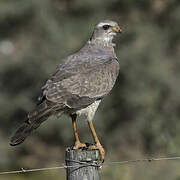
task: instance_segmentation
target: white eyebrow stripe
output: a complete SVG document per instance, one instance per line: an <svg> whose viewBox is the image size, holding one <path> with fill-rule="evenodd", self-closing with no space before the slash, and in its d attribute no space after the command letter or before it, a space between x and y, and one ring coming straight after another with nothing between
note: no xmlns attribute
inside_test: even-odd
<svg viewBox="0 0 180 180"><path fill-rule="evenodd" d="M106 25L112 26L110 24L101 22L102 23L100 23L96 26L101 27L103 26Z"/></svg>

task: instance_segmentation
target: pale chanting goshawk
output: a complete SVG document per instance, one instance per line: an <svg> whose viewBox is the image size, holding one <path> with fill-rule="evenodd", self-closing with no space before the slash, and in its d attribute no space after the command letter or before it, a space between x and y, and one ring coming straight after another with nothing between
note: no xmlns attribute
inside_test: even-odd
<svg viewBox="0 0 180 180"><path fill-rule="evenodd" d="M88 41L80 50L61 61L55 72L42 88L42 91L38 99L38 105L33 111L29 113L27 119L17 130L11 140L10 145L14 146L22 143L31 132L52 115L61 114L68 114L72 119L73 130L75 139L75 143L72 149L76 149L86 147L86 144L80 142L77 131L76 121L77 115L85 115L95 143L95 145L89 146L86 148L93 149L98 149L102 160L104 160L105 152L96 134L92 121L101 100L110 92L114 85L119 72L119 65L114 49L115 44L112 42L113 38L116 34L121 32L121 30L117 23L113 21L106 20L97 24L95 27L92 35Z"/></svg>

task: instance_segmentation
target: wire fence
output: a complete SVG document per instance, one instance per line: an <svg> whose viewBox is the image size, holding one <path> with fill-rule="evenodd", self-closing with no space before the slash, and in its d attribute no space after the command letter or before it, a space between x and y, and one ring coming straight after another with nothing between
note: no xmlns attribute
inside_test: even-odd
<svg viewBox="0 0 180 180"><path fill-rule="evenodd" d="M55 167L42 168L32 169L27 169L21 168L20 170L10 171L0 172L0 175L16 174L21 173L26 173L33 172L44 171L53 170L62 169L73 168L77 167L78 168L90 166L95 166L101 168L104 166L113 165L121 165L137 163L148 163L158 161L170 161L168 160L175 161L180 160L180 156L175 156L177 157L168 157L150 158L140 159L130 160L120 161L104 162L106 163L90 162L92 163L87 162L75 161L79 164L78 165L68 166L64 165Z"/></svg>

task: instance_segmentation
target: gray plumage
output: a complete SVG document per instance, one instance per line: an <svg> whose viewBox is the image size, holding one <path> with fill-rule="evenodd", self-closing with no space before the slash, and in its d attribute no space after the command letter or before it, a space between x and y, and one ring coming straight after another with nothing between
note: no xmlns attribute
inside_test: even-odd
<svg viewBox="0 0 180 180"><path fill-rule="evenodd" d="M42 88L42 92L38 99L38 104L34 111L30 112L27 119L19 128L11 139L11 145L17 145L23 142L28 135L35 129L39 127L41 123L48 119L49 116L61 113L64 113L70 115L75 114L79 114L83 113L87 115L88 120L91 121L98 106L101 99L109 93L113 87L117 78L119 70L119 64L116 56L114 50L114 45L112 42L113 36L117 33L114 31L110 32L111 28L115 28L118 24L115 22L106 20L96 25L92 36L88 42L77 52L65 58L57 68L55 73L51 77ZM108 30L104 29L105 24L109 26Z"/></svg>

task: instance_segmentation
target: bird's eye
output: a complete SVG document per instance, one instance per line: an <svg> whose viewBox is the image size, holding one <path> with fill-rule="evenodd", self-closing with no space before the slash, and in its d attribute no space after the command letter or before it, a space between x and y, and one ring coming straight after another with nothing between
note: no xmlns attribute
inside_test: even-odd
<svg viewBox="0 0 180 180"><path fill-rule="evenodd" d="M110 27L110 25L104 25L103 28L104 30L108 30Z"/></svg>

